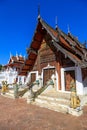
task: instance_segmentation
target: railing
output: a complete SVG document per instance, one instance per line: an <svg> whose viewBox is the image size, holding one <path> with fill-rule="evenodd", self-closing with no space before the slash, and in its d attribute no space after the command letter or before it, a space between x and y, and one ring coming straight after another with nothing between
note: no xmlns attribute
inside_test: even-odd
<svg viewBox="0 0 87 130"><path fill-rule="evenodd" d="M21 97L28 91L30 91L31 94L30 99L32 96L33 100L35 100L35 98L39 95L50 85L54 85L53 80L49 80L46 85L42 87L35 92L34 92L32 88L36 85L39 85L39 80L36 80L36 81L27 85L28 87L23 90L19 91L18 92L18 96L22 96Z"/></svg>
<svg viewBox="0 0 87 130"><path fill-rule="evenodd" d="M33 93L33 97L35 101L35 98L39 95L50 85L54 85L53 80L49 80L45 86L41 87L38 91L34 92L32 90Z"/></svg>
<svg viewBox="0 0 87 130"><path fill-rule="evenodd" d="M18 96L22 97L28 90L29 92L29 88L26 88L23 90L18 91Z"/></svg>
<svg viewBox="0 0 87 130"><path fill-rule="evenodd" d="M36 81L27 85L29 87L27 87L22 90L18 90L18 96L22 97L25 93L31 89L33 89L31 88L35 85L39 85L39 81L37 79ZM33 91L32 92L33 94Z"/></svg>

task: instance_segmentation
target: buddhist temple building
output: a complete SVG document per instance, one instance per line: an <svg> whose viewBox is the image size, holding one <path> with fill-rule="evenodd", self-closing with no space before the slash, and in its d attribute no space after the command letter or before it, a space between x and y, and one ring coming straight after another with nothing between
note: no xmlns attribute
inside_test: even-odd
<svg viewBox="0 0 87 130"><path fill-rule="evenodd" d="M64 33L58 26L55 28L53 28L48 24L40 17L39 17L35 32L33 36L32 41L29 48L27 48L27 57L25 61L25 63L23 60L20 61L22 66L19 73L19 76L27 76L27 78L26 82L33 82L39 78L40 77L42 81L42 86L44 86L49 79L54 78L55 82L55 87L56 91L66 92L70 92L70 82L71 82L73 78L75 81L77 94L82 95L83 95L87 94L87 50L85 46L79 42L79 40L69 32L67 33L69 34ZM12 60L11 58L8 66L14 67L13 68L17 66L18 67L15 69L19 70L20 66L18 61L16 58L16 63L13 59L14 63L13 65Z"/></svg>
<svg viewBox="0 0 87 130"><path fill-rule="evenodd" d="M13 84L14 82L14 80L16 80L18 84L24 84L25 80L26 77L24 76L18 76L18 73L20 69L24 63L25 59L23 56L16 54L16 56L12 56L11 54L8 62L5 66L4 64L4 69L1 73L0 71L0 83L3 81L7 81L8 84Z"/></svg>

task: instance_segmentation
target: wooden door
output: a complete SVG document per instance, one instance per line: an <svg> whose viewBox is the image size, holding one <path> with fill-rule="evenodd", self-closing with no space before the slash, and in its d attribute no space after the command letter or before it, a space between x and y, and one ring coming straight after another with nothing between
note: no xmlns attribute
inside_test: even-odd
<svg viewBox="0 0 87 130"><path fill-rule="evenodd" d="M43 76L43 84L45 85L47 81L49 81L51 78L52 74L55 74L55 68L47 68L49 69L44 69Z"/></svg>
<svg viewBox="0 0 87 130"><path fill-rule="evenodd" d="M36 79L36 73L31 73L31 83L35 81Z"/></svg>
<svg viewBox="0 0 87 130"><path fill-rule="evenodd" d="M66 71L64 72L65 76L65 89L66 91L70 91L70 84L73 78L75 81L75 71L73 70L70 71Z"/></svg>

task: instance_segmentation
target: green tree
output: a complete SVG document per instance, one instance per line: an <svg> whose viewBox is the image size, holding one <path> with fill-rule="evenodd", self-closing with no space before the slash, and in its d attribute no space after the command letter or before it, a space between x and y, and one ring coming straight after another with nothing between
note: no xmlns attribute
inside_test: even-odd
<svg viewBox="0 0 87 130"><path fill-rule="evenodd" d="M2 69L2 65L0 63L0 72Z"/></svg>

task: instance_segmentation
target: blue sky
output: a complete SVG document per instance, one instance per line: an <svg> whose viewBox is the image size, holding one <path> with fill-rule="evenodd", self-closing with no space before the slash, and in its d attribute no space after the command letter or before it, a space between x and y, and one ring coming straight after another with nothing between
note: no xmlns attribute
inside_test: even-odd
<svg viewBox="0 0 87 130"><path fill-rule="evenodd" d="M58 27L66 33L68 32L67 26L69 25L70 31L74 36L78 37L79 41L83 44L86 39L87 41L87 1L85 0L0 0L0 64L7 64L9 59L10 53L11 51L12 55L16 55L16 51L19 54L25 55L26 57L26 49L29 45L31 42L37 23L38 8L38 4L40 4L40 14L43 19L50 25L55 28L55 18L57 15L58 19Z"/></svg>

